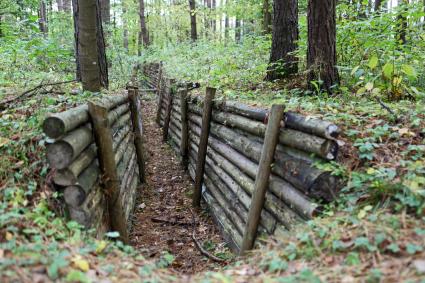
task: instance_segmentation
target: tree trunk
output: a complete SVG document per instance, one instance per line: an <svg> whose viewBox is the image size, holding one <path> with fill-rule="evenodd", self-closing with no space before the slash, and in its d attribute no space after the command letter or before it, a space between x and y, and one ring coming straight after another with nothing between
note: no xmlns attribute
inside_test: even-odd
<svg viewBox="0 0 425 283"><path fill-rule="evenodd" d="M308 51L307 56L308 80L310 88L317 90L311 82L315 81L319 83L321 87L329 93L332 93L332 88L334 85L339 83L339 75L336 65L337 61L336 52L336 0L309 0L308 5Z"/></svg>
<svg viewBox="0 0 425 283"><path fill-rule="evenodd" d="M235 28L235 41L238 43L242 42L241 41L241 22L240 18L236 17Z"/></svg>
<svg viewBox="0 0 425 283"><path fill-rule="evenodd" d="M263 5L262 9L263 15L263 30L264 34L270 34L272 30L271 28L272 22L272 17L270 11L270 5L269 0L263 0ZM278 1L277 1L275 2L280 2ZM298 18L298 15L297 16Z"/></svg>
<svg viewBox="0 0 425 283"><path fill-rule="evenodd" d="M68 13L71 12L71 0L62 0L63 2L63 11Z"/></svg>
<svg viewBox="0 0 425 283"><path fill-rule="evenodd" d="M102 23L109 24L110 22L110 0L100 0L101 14Z"/></svg>
<svg viewBox="0 0 425 283"><path fill-rule="evenodd" d="M123 33L123 46L127 53L129 52L129 43L128 34L127 15L127 8L124 0L122 3L122 15Z"/></svg>
<svg viewBox="0 0 425 283"><path fill-rule="evenodd" d="M216 32L216 17L215 13L216 7L216 0L210 0L212 1L211 4L211 9L213 16L212 14L211 24L213 32Z"/></svg>
<svg viewBox="0 0 425 283"><path fill-rule="evenodd" d="M60 12L64 11L64 0L56 0L57 5L59 13Z"/></svg>
<svg viewBox="0 0 425 283"><path fill-rule="evenodd" d="M407 41L406 37L408 24L407 23L407 19L404 13L407 12L407 5L409 4L409 0L398 0L399 12L397 16L397 33L396 38L398 42L399 45L405 45Z"/></svg>
<svg viewBox="0 0 425 283"><path fill-rule="evenodd" d="M48 32L47 21L47 17L46 2L43 0L41 0L39 3L39 26L40 32L44 34L45 38L46 37Z"/></svg>
<svg viewBox="0 0 425 283"><path fill-rule="evenodd" d="M141 55L141 51L142 43L144 47L145 47L149 46L150 42L149 35L146 23L145 12L145 5L144 0L139 0L139 12L140 24L139 41L139 45L138 52L139 56Z"/></svg>
<svg viewBox="0 0 425 283"><path fill-rule="evenodd" d="M101 20L100 15L100 11L99 0L73 0L74 12L74 19L76 46L77 70L77 78L81 80L83 85L83 90L94 91L100 91L101 86L108 87L108 73L106 61L105 45Z"/></svg>
<svg viewBox="0 0 425 283"><path fill-rule="evenodd" d="M375 0L374 5L374 12L379 12L381 8L382 0Z"/></svg>
<svg viewBox="0 0 425 283"><path fill-rule="evenodd" d="M191 39L194 43L197 39L197 34L196 15L196 5L195 0L189 0L190 15L191 25Z"/></svg>
<svg viewBox="0 0 425 283"><path fill-rule="evenodd" d="M274 16L273 25L272 46L270 58L270 64L266 78L266 80L270 81L287 77L288 75L296 73L298 71L297 58L290 53L294 52L297 48L298 33L298 4L297 0L276 0L274 3Z"/></svg>

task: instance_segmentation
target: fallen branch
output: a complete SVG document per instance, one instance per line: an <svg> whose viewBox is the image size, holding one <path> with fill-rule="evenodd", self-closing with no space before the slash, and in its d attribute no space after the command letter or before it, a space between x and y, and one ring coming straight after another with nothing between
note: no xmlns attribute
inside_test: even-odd
<svg viewBox="0 0 425 283"><path fill-rule="evenodd" d="M173 226L187 226L191 225L191 223L185 222L174 221L162 219L153 217L152 219L151 217L152 222L157 223L162 223L167 224Z"/></svg>
<svg viewBox="0 0 425 283"><path fill-rule="evenodd" d="M387 111L397 119L398 119L398 118L395 112L386 105L381 99L377 97L376 99L378 103L379 103L381 107Z"/></svg>
<svg viewBox="0 0 425 283"><path fill-rule="evenodd" d="M190 211L192 215L192 228L193 230L192 235L192 239L197 247L201 253L203 255L214 261L222 263L227 261L224 261L226 260L217 257L205 250L196 238L195 230L196 224L194 213L191 209Z"/></svg>
<svg viewBox="0 0 425 283"><path fill-rule="evenodd" d="M0 110L4 109L8 104L17 100L26 95L27 95L47 86L53 86L57 85L70 83L72 82L76 82L76 80L72 80L68 81L64 81L60 82L48 83L45 84L41 83L38 85L28 90L27 90L20 94L10 98L4 101L0 102Z"/></svg>

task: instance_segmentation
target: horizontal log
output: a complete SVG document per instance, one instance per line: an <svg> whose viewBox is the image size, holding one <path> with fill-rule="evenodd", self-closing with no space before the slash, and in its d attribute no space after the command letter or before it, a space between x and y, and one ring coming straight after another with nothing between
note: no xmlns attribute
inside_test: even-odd
<svg viewBox="0 0 425 283"><path fill-rule="evenodd" d="M330 201L334 199L340 189L337 180L327 172L314 168L312 164L307 162L302 158L297 158L289 155L277 149L275 156L275 165L272 169L273 173L281 177L310 197ZM255 162L258 162L261 154L261 143L257 142L238 132L227 127L213 123L211 129L211 133L215 136L223 140L232 147ZM190 113L189 118L199 129L199 116Z"/></svg>
<svg viewBox="0 0 425 283"><path fill-rule="evenodd" d="M119 117L117 121L110 127L112 127L112 131L113 135L115 133L122 128L128 125L130 125L130 122L131 116L130 112L126 112L123 116Z"/></svg>
<svg viewBox="0 0 425 283"><path fill-rule="evenodd" d="M109 125L113 125L119 118L130 110L129 108L129 104L127 103L125 103L111 110L108 114L108 123Z"/></svg>
<svg viewBox="0 0 425 283"><path fill-rule="evenodd" d="M57 170L53 176L53 180L56 185L64 186L68 186L73 185L78 181L78 177L84 169L88 167L96 157L97 153L96 145L92 144L83 151L68 167L63 169Z"/></svg>
<svg viewBox="0 0 425 283"><path fill-rule="evenodd" d="M124 180L124 175L125 177L126 172L129 168L133 166L132 162L135 162L134 158L135 154L135 149L134 147L130 145L128 149L124 152L123 156L120 162L117 166L117 172L119 177L121 181Z"/></svg>
<svg viewBox="0 0 425 283"><path fill-rule="evenodd" d="M115 152L114 159L115 157L115 164L119 164L124 154L129 147L129 146L133 146L133 136L131 132L128 132L124 139L122 141L116 148L117 148Z"/></svg>
<svg viewBox="0 0 425 283"><path fill-rule="evenodd" d="M211 158L221 167L232 176L239 185L250 195L252 194L255 176L258 169L258 165L224 143L220 140L214 137L209 137L210 154ZM272 192L287 204L290 208L294 208L299 214L305 218L310 219L317 211L317 205L315 204L287 182L272 174L269 181L270 191ZM190 125L191 133L191 139L196 143L199 134L200 128L193 124ZM275 207L277 205L269 205L269 201L266 200L266 206L271 212L271 207ZM272 198L267 195L266 199ZM282 205L278 204L279 208Z"/></svg>
<svg viewBox="0 0 425 283"><path fill-rule="evenodd" d="M125 125L125 126L117 131L113 136L113 149L116 153L117 149L126 136L130 133L131 128L130 125Z"/></svg>
<svg viewBox="0 0 425 283"><path fill-rule="evenodd" d="M100 174L99 166L97 160L93 160L89 167L86 168L78 178L78 182L74 185L69 186L65 188L64 193L64 199L66 203L70 206L75 207L80 206L85 200L87 196L90 192L95 186Z"/></svg>
<svg viewBox="0 0 425 283"><path fill-rule="evenodd" d="M138 179L139 181L139 175L138 168L136 168L136 174L134 175L129 187L129 190L126 198L127 200L125 206L125 215L127 220L129 224L129 229L131 229L131 223L132 225L131 216L135 207L137 196L138 196L137 191L139 184Z"/></svg>
<svg viewBox="0 0 425 283"><path fill-rule="evenodd" d="M335 159L338 151L338 145L335 141L326 139L302 132L286 128L282 128L279 135L279 143L286 146L295 148L309 153L313 153L323 158L330 160ZM243 131L257 136L263 138L266 130L266 125L262 123L237 115L223 112L215 111L213 114L213 121L228 126L239 129ZM199 107L192 105L188 108L195 114L201 115L202 111ZM219 126L221 125L217 124L215 125Z"/></svg>
<svg viewBox="0 0 425 283"><path fill-rule="evenodd" d="M128 94L119 94L121 95L117 95L105 97L104 98L100 100L99 104L108 109L109 110L110 110L123 104L127 102L128 102Z"/></svg>
<svg viewBox="0 0 425 283"><path fill-rule="evenodd" d="M312 118L308 116L304 116L294 112L286 112L284 119L286 127L296 130L315 135L323 138L330 139L334 139L338 137L340 132L339 128L334 124L330 122L315 118Z"/></svg>
<svg viewBox="0 0 425 283"><path fill-rule="evenodd" d="M90 117L88 111L88 107L86 104L79 106L60 113L48 114L43 123L43 132L50 138L57 139L72 130L83 124L89 122Z"/></svg>
<svg viewBox="0 0 425 283"><path fill-rule="evenodd" d="M98 185L93 188L92 191L81 205L77 207L67 207L70 215L70 219L75 221L82 225L87 229L94 227L99 219L104 213L106 207L106 203L101 187Z"/></svg>
<svg viewBox="0 0 425 283"><path fill-rule="evenodd" d="M82 151L94 141L91 126L87 124L72 131L66 135L63 139L55 141L53 144L47 144L47 158L49 163L51 167L58 169L63 169L69 166L73 160L75 160Z"/></svg>
<svg viewBox="0 0 425 283"><path fill-rule="evenodd" d="M223 210L217 202L211 195L207 190L203 190L203 197L207 203L209 207L212 212L212 215L219 228L223 231L224 237L231 247L231 248L237 252L242 242L242 237L237 231L232 224L225 215ZM189 173L194 181L195 178L195 169L193 164L189 164L188 169Z"/></svg>

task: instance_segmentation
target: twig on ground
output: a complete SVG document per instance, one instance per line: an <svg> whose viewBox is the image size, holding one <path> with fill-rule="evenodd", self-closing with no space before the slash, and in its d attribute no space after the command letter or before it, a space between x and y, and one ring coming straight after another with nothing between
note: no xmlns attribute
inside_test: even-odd
<svg viewBox="0 0 425 283"><path fill-rule="evenodd" d="M190 211L192 215L192 230L193 228L192 235L192 239L197 247L201 253L203 255L209 258L214 261L223 263L226 260L217 257L205 250L196 238L195 234L196 222L194 214L192 210L190 208Z"/></svg>
<svg viewBox="0 0 425 283"><path fill-rule="evenodd" d="M386 105L381 99L377 97L376 99L377 101L381 106L381 107L387 111L396 118L397 121L398 119L398 118L395 112Z"/></svg>
<svg viewBox="0 0 425 283"><path fill-rule="evenodd" d="M20 94L0 102L0 110L1 110L7 107L8 104L17 100L24 96L34 93L40 89L45 87L48 86L52 86L69 83L76 82L76 80L68 80L70 81L66 81L49 83L43 84L45 83L40 83L40 84L30 89L25 91Z"/></svg>
<svg viewBox="0 0 425 283"><path fill-rule="evenodd" d="M187 226L191 225L191 223L175 221L167 220L153 217L151 218L152 222L158 223L162 223L167 224L174 226L178 225L179 226Z"/></svg>

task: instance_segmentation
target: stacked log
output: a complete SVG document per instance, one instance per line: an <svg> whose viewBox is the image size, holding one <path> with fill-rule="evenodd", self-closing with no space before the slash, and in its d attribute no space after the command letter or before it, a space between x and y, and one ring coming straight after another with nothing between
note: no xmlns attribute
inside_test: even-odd
<svg viewBox="0 0 425 283"><path fill-rule="evenodd" d="M63 193L63 197L71 218L87 228L94 228L101 234L107 231L110 226L111 210L108 211L108 194L102 186L105 178L103 170L99 163L100 154L94 134L95 130L92 125L92 120L88 105L85 104L60 113L49 114L43 124L44 133L53 140L47 144L47 159L50 166L53 170L53 182ZM141 174L140 170L145 167L139 166L141 146L136 150L134 136L139 136L138 142L141 142L142 126L141 115L132 115L130 104L135 106L132 111L140 112L139 98L133 96L132 104L128 102L130 97L126 94L104 98L95 103L106 109L105 124L110 129L111 141L111 148L110 153L113 157L119 183L118 194L128 230L131 224L131 213L134 207ZM137 133L132 127L137 122Z"/></svg>
<svg viewBox="0 0 425 283"><path fill-rule="evenodd" d="M282 121L264 205L260 220L259 232L273 234L276 229L291 229L295 224L312 218L320 212L320 203L332 201L336 198L341 185L338 179L326 172L315 167L315 162L325 162L336 159L338 151L337 141L339 130L337 126L329 122L291 112L286 112ZM203 196L233 246L240 247L243 230L246 224L263 143L268 115L267 110L230 101L215 101L213 108L203 181ZM168 134L170 146L184 158L185 152L181 147L185 127L183 124L188 123L189 132L188 145L188 170L194 181L199 138L201 134L203 97L186 95L188 114L181 113L186 108L181 106L181 95L173 96L171 110L167 107L168 93L163 93L158 106L158 124L163 126L170 114ZM182 117L187 117L187 121L182 122Z"/></svg>

